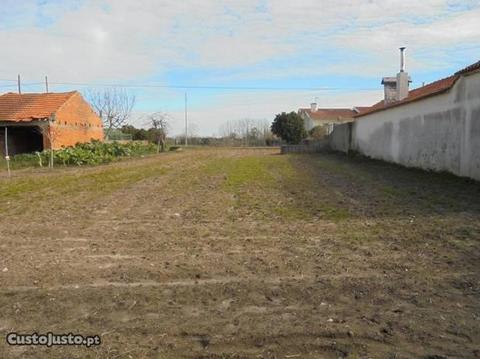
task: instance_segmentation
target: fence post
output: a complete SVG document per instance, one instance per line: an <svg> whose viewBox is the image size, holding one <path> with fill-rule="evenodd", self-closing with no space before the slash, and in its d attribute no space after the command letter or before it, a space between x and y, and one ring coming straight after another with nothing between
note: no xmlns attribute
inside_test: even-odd
<svg viewBox="0 0 480 359"><path fill-rule="evenodd" d="M5 126L5 133L4 131L5 139L5 158L7 166L8 177L11 177L11 174L9 161L10 161L8 149L8 128L9 127Z"/></svg>

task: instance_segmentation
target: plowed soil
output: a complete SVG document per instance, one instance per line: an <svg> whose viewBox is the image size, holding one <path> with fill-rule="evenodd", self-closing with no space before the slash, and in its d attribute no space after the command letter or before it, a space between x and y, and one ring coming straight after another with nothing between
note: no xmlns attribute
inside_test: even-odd
<svg viewBox="0 0 480 359"><path fill-rule="evenodd" d="M450 358L480 358L480 184L453 176L408 169L381 162L333 154L279 155L277 149L200 149L166 154L91 168L67 168L15 171L12 179L0 176L0 358ZM5 338L8 333L74 333L101 336L102 344L96 347L43 347L7 345Z"/></svg>

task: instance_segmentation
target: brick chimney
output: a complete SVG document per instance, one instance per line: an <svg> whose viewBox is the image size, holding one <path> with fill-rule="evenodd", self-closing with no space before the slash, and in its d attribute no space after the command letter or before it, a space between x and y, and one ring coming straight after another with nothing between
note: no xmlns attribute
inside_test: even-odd
<svg viewBox="0 0 480 359"><path fill-rule="evenodd" d="M384 103L386 104L391 103L396 101L397 97L397 78L395 77L383 77L382 80L381 84L384 85Z"/></svg>

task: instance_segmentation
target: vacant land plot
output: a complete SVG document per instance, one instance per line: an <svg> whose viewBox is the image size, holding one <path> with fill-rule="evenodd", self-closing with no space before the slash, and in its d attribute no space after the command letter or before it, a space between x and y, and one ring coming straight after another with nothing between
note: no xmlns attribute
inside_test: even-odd
<svg viewBox="0 0 480 359"><path fill-rule="evenodd" d="M168 154L93 168L46 170L42 172L16 172L13 179L0 178L0 358L358 358L467 358L480 357L480 184L445 175L426 173L377 162L329 154L279 156L277 150L227 149L207 149ZM9 347L3 338L10 331L22 332L100 334L103 342L96 348L62 347Z"/></svg>

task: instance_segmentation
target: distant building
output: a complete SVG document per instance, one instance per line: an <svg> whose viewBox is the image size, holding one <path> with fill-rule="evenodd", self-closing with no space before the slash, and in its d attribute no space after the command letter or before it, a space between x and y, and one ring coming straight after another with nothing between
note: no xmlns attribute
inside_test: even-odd
<svg viewBox="0 0 480 359"><path fill-rule="evenodd" d="M323 127L327 135L331 133L334 125L353 121L355 116L362 112L367 107L354 107L353 109L347 108L318 108L316 103L312 103L310 108L302 108L298 110L298 113L302 118L304 122L304 127L306 131L309 131L315 127L319 126Z"/></svg>
<svg viewBox="0 0 480 359"><path fill-rule="evenodd" d="M24 94L8 93L0 96L0 153L5 153L5 132L7 128L9 154L28 153L52 148L57 149L95 140L103 140L104 135L102 121L78 91L61 93L28 93Z"/></svg>

